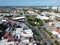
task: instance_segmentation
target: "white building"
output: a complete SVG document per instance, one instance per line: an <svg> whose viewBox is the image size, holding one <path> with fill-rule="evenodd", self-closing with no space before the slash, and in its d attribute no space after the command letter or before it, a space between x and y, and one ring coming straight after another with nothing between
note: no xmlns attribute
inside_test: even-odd
<svg viewBox="0 0 60 45"><path fill-rule="evenodd" d="M16 17L12 19L14 20L25 21L26 16L25 18L25 16L20 16L22 17Z"/></svg>
<svg viewBox="0 0 60 45"><path fill-rule="evenodd" d="M16 28L16 35L20 35L21 31L23 31L23 28Z"/></svg>
<svg viewBox="0 0 60 45"><path fill-rule="evenodd" d="M41 19L45 20L43 19L47 20L50 18L46 16L43 16L37 15L37 17L36 18Z"/></svg>
<svg viewBox="0 0 60 45"><path fill-rule="evenodd" d="M27 11L28 13L32 14L36 13L32 11Z"/></svg>
<svg viewBox="0 0 60 45"><path fill-rule="evenodd" d="M60 22L58 21L54 22L53 23L55 27L60 27Z"/></svg>
<svg viewBox="0 0 60 45"><path fill-rule="evenodd" d="M27 11L29 15L39 15L33 11Z"/></svg>
<svg viewBox="0 0 60 45"><path fill-rule="evenodd" d="M49 17L51 21L52 20L55 20L55 15L54 17L53 15Z"/></svg>
<svg viewBox="0 0 60 45"><path fill-rule="evenodd" d="M20 39L21 33L23 30L23 28L16 28L16 32L15 33L17 37L18 35L18 39Z"/></svg>
<svg viewBox="0 0 60 45"><path fill-rule="evenodd" d="M15 20L21 19L25 19L25 16L21 16L21 17L12 18Z"/></svg>
<svg viewBox="0 0 60 45"><path fill-rule="evenodd" d="M51 8L54 10L57 10L57 7L56 6Z"/></svg>
<svg viewBox="0 0 60 45"><path fill-rule="evenodd" d="M28 30L24 30L21 34L21 36L26 37L33 37L33 33L31 29L26 29Z"/></svg>

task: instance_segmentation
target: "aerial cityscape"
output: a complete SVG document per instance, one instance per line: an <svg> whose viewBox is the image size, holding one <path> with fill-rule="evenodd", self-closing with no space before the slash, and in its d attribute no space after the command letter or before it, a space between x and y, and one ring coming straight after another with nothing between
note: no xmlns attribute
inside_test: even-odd
<svg viewBox="0 0 60 45"><path fill-rule="evenodd" d="M60 0L0 0L0 45L60 45Z"/></svg>
<svg viewBox="0 0 60 45"><path fill-rule="evenodd" d="M0 45L60 45L60 7L46 6L40 6L36 7L38 6L33 7L35 6L31 7L27 7L29 6L25 7L19 7L21 6L16 7L12 6L10 7L6 6L8 7L2 7L4 6L0 7Z"/></svg>

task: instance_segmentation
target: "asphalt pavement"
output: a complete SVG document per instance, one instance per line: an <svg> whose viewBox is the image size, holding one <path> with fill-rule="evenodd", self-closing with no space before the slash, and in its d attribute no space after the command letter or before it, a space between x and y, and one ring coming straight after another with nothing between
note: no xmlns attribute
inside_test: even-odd
<svg viewBox="0 0 60 45"><path fill-rule="evenodd" d="M43 26L41 26L40 32L45 39L49 45L54 45L52 41L53 40L50 40L49 36L44 32L45 24L46 24L44 20L42 20L43 24Z"/></svg>
<svg viewBox="0 0 60 45"><path fill-rule="evenodd" d="M41 27L40 31L40 35L41 33L42 37L45 37L43 38L47 44L52 45L53 45L53 43L50 39L48 35L44 32L44 27Z"/></svg>

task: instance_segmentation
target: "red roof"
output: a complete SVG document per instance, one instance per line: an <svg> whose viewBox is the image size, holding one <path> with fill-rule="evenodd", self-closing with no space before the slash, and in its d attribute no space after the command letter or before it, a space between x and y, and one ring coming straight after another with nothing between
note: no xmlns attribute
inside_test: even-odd
<svg viewBox="0 0 60 45"><path fill-rule="evenodd" d="M60 34L60 29L56 29L55 31L59 33L57 34Z"/></svg>
<svg viewBox="0 0 60 45"><path fill-rule="evenodd" d="M13 40L15 38L8 38L8 40Z"/></svg>
<svg viewBox="0 0 60 45"><path fill-rule="evenodd" d="M5 36L9 35L9 32L5 32L4 36Z"/></svg>

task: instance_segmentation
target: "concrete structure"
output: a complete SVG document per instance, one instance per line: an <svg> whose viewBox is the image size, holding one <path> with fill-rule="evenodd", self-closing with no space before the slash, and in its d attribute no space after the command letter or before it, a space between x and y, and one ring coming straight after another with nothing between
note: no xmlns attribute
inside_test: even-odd
<svg viewBox="0 0 60 45"><path fill-rule="evenodd" d="M49 18L49 17L37 15L37 17L36 18L41 19L45 20L43 19L48 20Z"/></svg>
<svg viewBox="0 0 60 45"><path fill-rule="evenodd" d="M24 21L25 21L26 16L25 18L25 16L23 16L19 17L13 18L13 20Z"/></svg>
<svg viewBox="0 0 60 45"><path fill-rule="evenodd" d="M32 33L31 29L26 29L28 30L24 30L21 34L21 36L26 37L33 37L33 31Z"/></svg>
<svg viewBox="0 0 60 45"><path fill-rule="evenodd" d="M55 16L53 15L49 17L50 19L51 20L55 20Z"/></svg>
<svg viewBox="0 0 60 45"><path fill-rule="evenodd" d="M55 27L60 27L60 22L58 21L54 22L53 23Z"/></svg>
<svg viewBox="0 0 60 45"><path fill-rule="evenodd" d="M16 36L17 36L21 35L21 31L23 31L23 28L16 28Z"/></svg>
<svg viewBox="0 0 60 45"><path fill-rule="evenodd" d="M33 11L28 11L26 12L30 15L39 15Z"/></svg>
<svg viewBox="0 0 60 45"><path fill-rule="evenodd" d="M14 20L25 19L25 16L23 16L19 17L13 18Z"/></svg>

